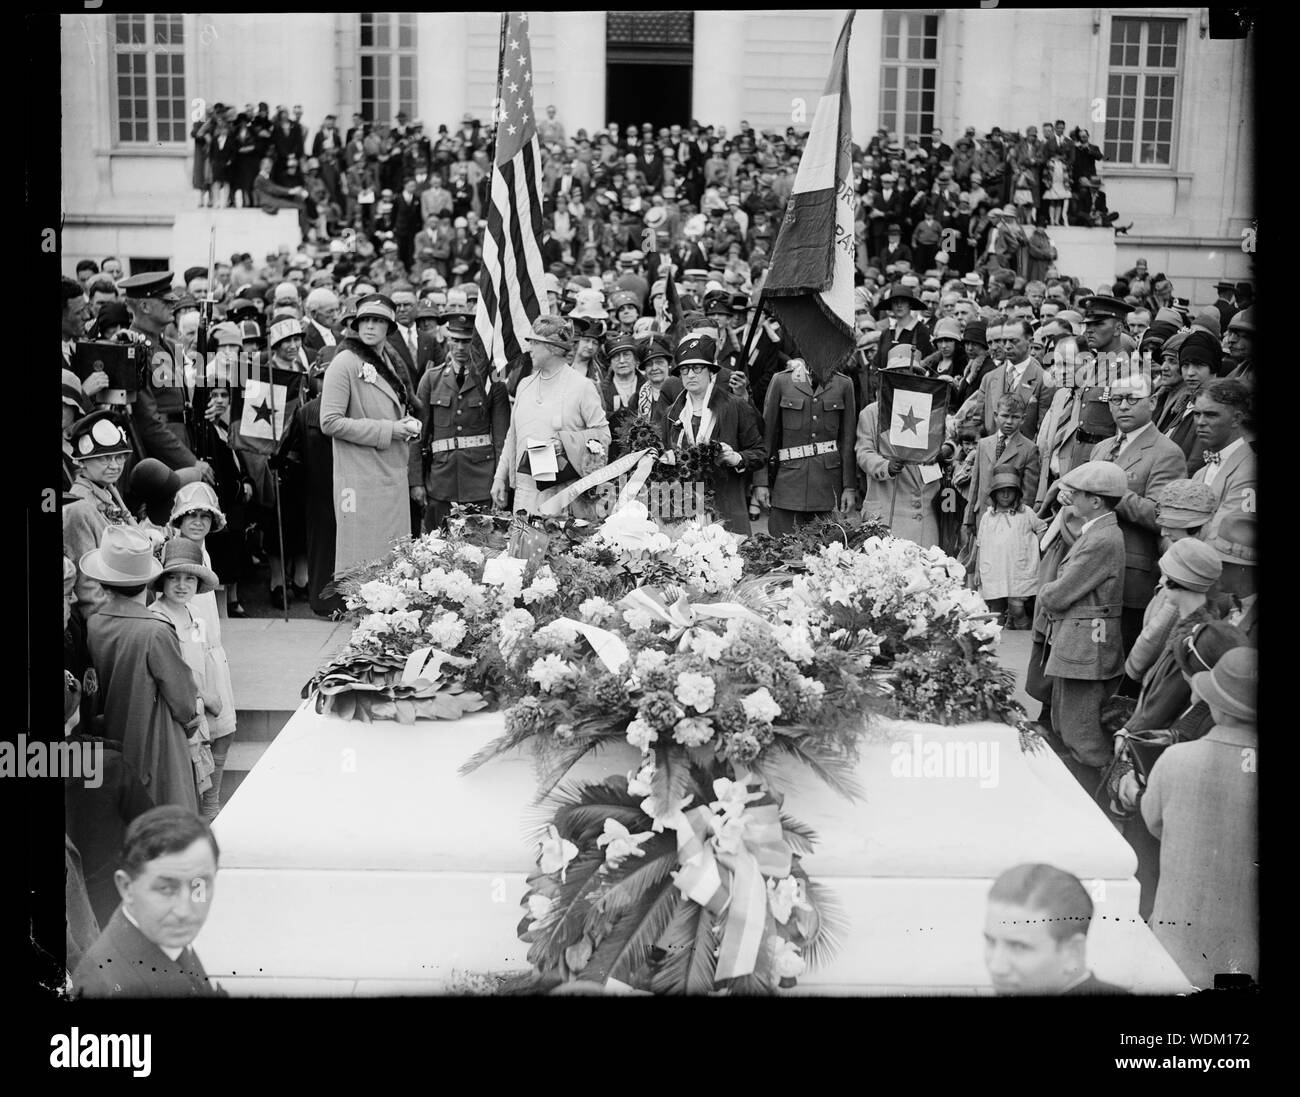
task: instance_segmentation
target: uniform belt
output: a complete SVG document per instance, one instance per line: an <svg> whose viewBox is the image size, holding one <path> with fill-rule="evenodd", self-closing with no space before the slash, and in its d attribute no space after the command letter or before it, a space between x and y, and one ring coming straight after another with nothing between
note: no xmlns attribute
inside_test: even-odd
<svg viewBox="0 0 1300 1097"><path fill-rule="evenodd" d="M778 451L778 461L782 462L838 451L838 444L836 440L814 443L800 446L785 448Z"/></svg>
<svg viewBox="0 0 1300 1097"><path fill-rule="evenodd" d="M433 440L430 445L430 453L436 453L461 448L469 448L481 446L488 446L493 444L491 434L481 434L472 436L456 437L451 437Z"/></svg>
<svg viewBox="0 0 1300 1097"><path fill-rule="evenodd" d="M1050 614L1052 618L1057 620L1074 619L1084 619L1120 617L1122 613L1122 604L1110 604L1088 605L1084 604L1071 606L1058 614Z"/></svg>

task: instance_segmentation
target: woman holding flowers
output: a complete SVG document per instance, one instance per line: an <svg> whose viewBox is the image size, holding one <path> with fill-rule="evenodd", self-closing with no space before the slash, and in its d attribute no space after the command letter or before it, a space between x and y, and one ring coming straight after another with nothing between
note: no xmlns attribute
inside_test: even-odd
<svg viewBox="0 0 1300 1097"><path fill-rule="evenodd" d="M684 338L677 348L673 372L680 377L684 391L671 406L662 425L665 448L673 454L669 462L679 461L693 452L718 450L705 474L713 492L712 508L729 531L747 536L750 530L746 492L746 473L766 471L767 453L763 436L752 416L745 415L741 402L714 383L719 370L714 339L706 334Z"/></svg>

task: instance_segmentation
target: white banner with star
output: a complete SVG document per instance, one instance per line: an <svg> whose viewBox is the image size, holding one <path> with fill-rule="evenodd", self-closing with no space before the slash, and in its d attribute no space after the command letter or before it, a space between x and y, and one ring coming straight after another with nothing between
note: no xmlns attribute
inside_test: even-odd
<svg viewBox="0 0 1300 1097"><path fill-rule="evenodd" d="M888 370L881 374L878 408L878 451L884 457L920 464L935 462L943 442L950 387L943 379L911 374L894 370Z"/></svg>
<svg viewBox="0 0 1300 1097"><path fill-rule="evenodd" d="M277 442L284 434L284 411L287 398L287 387L280 384L269 384L264 381L249 379L245 384L243 410L240 426L240 436L245 439L258 439Z"/></svg>
<svg viewBox="0 0 1300 1097"><path fill-rule="evenodd" d="M895 446L918 448L923 446L927 437L933 400L929 393L896 390L892 408L892 418L889 430L890 440Z"/></svg>

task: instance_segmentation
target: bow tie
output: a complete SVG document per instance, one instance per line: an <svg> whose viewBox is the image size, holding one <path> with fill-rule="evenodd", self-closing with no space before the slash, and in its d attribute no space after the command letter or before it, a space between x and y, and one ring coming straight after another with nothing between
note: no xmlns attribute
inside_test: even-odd
<svg viewBox="0 0 1300 1097"><path fill-rule="evenodd" d="M1205 465L1218 465L1221 461L1221 454L1217 451L1204 451L1202 455Z"/></svg>

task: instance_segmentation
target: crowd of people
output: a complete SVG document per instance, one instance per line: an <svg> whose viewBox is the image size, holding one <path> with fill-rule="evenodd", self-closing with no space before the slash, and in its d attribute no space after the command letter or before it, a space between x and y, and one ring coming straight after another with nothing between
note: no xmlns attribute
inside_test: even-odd
<svg viewBox="0 0 1300 1097"><path fill-rule="evenodd" d="M652 431L667 461L707 452L711 507L730 530L784 533L829 513L861 512L903 537L956 554L1005 627L1032 631L1028 684L1046 738L1138 851L1145 915L1177 961L1195 979L1254 961L1255 784L1238 757L1255 746L1256 543L1253 292L1249 282L1220 282L1217 300L1196 307L1145 262L1091 287L1060 268L1041 228L1064 217L1098 225L1097 151L1085 132L967 133L949 148L938 133L900 143L884 131L854 153L857 205L856 346L830 375L812 369L759 292L805 138L692 125L566 135L552 107L541 122L546 306L523 353L496 370L474 338L491 132L471 119L427 139L420 124L323 126L308 147L299 109L271 117L263 105L214 109L194 135L205 157L200 191L215 202L259 196L241 185L245 142L273 186L296 187L294 170L318 173L328 197L300 200L304 242L257 261L243 253L208 268L124 276L120 260L85 261L63 283L65 580L70 733L116 743L134 799L215 815L234 714L220 620L243 615L239 587L266 580L274 607L299 599L323 617L341 612L340 580L400 537L440 528L456 505L531 512L624 451L629 423ZM884 379L937 378L947 386L947 414L938 458L921 465L882 451ZM105 370L105 343L138 352L136 383ZM88 885L113 879L108 856L83 865ZM1195 789L1216 788L1212 813Z"/></svg>

